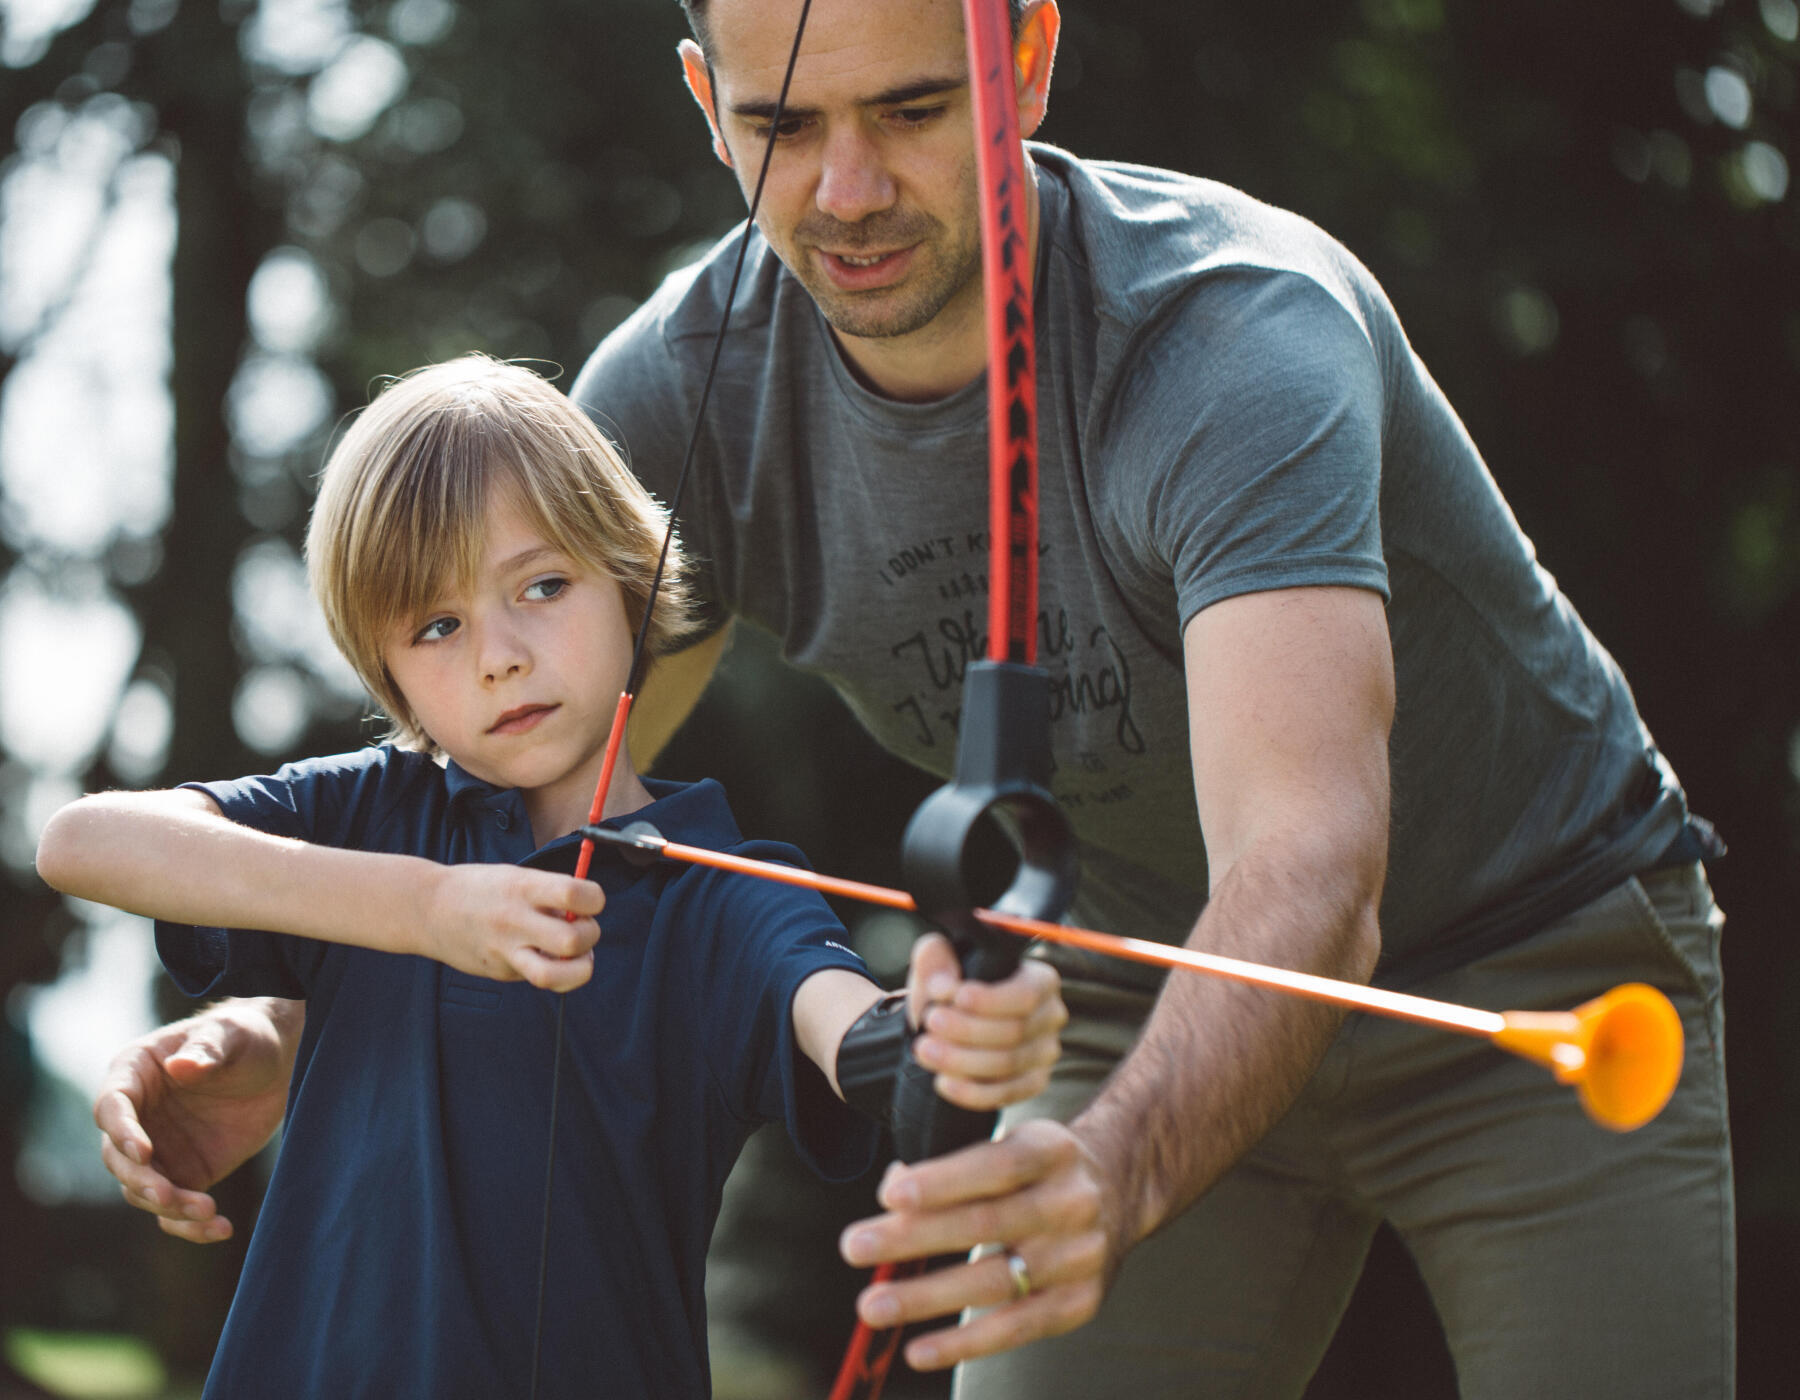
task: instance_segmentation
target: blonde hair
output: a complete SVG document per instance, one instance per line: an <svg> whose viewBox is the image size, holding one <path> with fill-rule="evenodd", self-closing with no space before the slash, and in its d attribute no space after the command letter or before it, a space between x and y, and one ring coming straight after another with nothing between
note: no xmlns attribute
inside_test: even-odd
<svg viewBox="0 0 1800 1400"><path fill-rule="evenodd" d="M381 644L396 623L419 615L449 588L472 586L479 566L492 491L504 487L546 543L618 583L633 631L641 624L669 520L586 413L541 377L522 367L471 354L397 378L360 413L328 456L308 530L306 552L309 579L336 643L394 726L389 736L403 747L436 751L384 663ZM645 645L653 655L663 653L693 628L692 605L680 549L672 542Z"/></svg>

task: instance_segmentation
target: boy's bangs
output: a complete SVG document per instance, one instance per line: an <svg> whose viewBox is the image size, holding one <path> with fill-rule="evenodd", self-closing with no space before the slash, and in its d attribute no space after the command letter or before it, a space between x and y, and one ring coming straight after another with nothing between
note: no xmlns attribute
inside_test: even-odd
<svg viewBox="0 0 1800 1400"><path fill-rule="evenodd" d="M452 592L467 591L476 580L483 547L490 483L503 477L480 451L467 451L467 444L445 441L410 456L407 469L393 473L380 487L382 499L372 503L363 527L367 537L356 551L372 617L382 618L382 630L399 620L418 618ZM445 470L445 457L456 458L454 469Z"/></svg>

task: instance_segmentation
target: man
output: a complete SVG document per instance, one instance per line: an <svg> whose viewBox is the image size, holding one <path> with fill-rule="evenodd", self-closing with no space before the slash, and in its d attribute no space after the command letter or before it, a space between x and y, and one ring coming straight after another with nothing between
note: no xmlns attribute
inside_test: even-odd
<svg viewBox="0 0 1800 1400"><path fill-rule="evenodd" d="M853 1264L1003 1242L1023 1272L996 1255L861 1296L874 1323L990 1308L907 1346L914 1366L956 1363L965 1395L1300 1395L1348 1298L1375 1227L1386 1218L1411 1248L1443 1320L1464 1395L1729 1394L1732 1382L1731 1184L1725 1125L1716 915L1696 857L1707 849L1616 668L1541 570L1476 452L1365 270L1315 228L1227 189L1155 171L1099 166L1034 146L1031 219L1042 414L1042 657L1052 681L1055 788L1082 842L1081 919L1124 932L1488 1007L1569 1007L1625 979L1655 982L1677 1001L1688 1043L1684 1082L1659 1120L1627 1139L1601 1134L1546 1074L1470 1040L1184 976L1158 991L1123 968L1057 953L1073 1018L1055 1083L1002 1141L888 1175L881 1216L845 1234ZM687 437L738 238L754 239L683 520L717 618L740 614L776 632L790 661L829 676L884 745L939 773L951 763L962 666L979 653L985 567L980 286L969 99L956 0L816 0L783 121L769 130L800 0L690 0L683 68L722 158L748 187L767 139L778 143L757 225L669 283L595 353L574 392L609 409L639 472L666 495ZM1060 16L1040 0L1015 21L1021 130L1031 136L1044 114ZM725 642L724 626L665 671L642 707L665 727L679 721Z"/></svg>

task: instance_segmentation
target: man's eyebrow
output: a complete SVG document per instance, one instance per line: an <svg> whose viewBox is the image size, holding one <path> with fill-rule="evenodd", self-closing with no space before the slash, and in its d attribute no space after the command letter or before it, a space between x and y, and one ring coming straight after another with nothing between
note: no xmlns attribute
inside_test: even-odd
<svg viewBox="0 0 1800 1400"><path fill-rule="evenodd" d="M960 74L952 77L922 79L882 91L860 101L858 105L867 107L898 106L968 87L968 76ZM772 100L752 100L731 105L730 111L738 117L753 120L773 120L777 104ZM818 116L818 109L790 104L783 109L784 118L809 118Z"/></svg>

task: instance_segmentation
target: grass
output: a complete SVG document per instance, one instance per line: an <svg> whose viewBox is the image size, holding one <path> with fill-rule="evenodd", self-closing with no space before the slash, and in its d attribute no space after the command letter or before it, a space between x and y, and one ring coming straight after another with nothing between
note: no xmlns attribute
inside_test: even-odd
<svg viewBox="0 0 1800 1400"><path fill-rule="evenodd" d="M178 1394L169 1391L166 1371L156 1352L141 1340L127 1335L14 1328L4 1332L3 1348L6 1361L25 1378L59 1396L75 1400L182 1400Z"/></svg>

